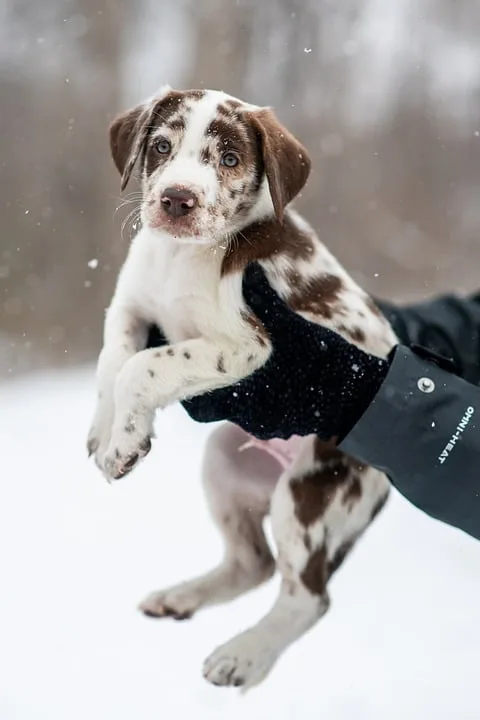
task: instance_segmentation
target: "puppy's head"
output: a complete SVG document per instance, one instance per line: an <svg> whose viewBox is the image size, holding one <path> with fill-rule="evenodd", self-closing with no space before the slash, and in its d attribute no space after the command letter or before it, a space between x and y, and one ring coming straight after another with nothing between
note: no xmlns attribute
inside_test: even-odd
<svg viewBox="0 0 480 720"><path fill-rule="evenodd" d="M281 221L285 207L304 186L311 168L307 151L278 121L270 109L249 105L218 91L206 90L177 91L165 86L155 97L117 117L110 127L110 143L113 159L122 177L122 189L126 186L136 163L140 165L143 194L142 221L153 230L166 231L175 238L190 242L216 243L254 221L275 215Z"/></svg>

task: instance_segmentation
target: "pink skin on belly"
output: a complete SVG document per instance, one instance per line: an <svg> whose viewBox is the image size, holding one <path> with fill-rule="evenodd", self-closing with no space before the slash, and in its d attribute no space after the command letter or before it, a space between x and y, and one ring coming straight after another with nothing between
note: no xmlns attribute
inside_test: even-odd
<svg viewBox="0 0 480 720"><path fill-rule="evenodd" d="M244 451L251 448L256 448L265 451L275 458L284 470L289 468L297 455L301 444L304 438L299 436L294 435L287 440L279 439L274 439L263 441L252 437L245 443L239 447L239 451Z"/></svg>

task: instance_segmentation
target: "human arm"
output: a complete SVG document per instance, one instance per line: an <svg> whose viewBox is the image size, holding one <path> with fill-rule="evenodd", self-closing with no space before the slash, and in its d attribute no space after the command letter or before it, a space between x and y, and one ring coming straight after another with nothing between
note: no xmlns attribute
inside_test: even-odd
<svg viewBox="0 0 480 720"><path fill-rule="evenodd" d="M202 422L230 420L258 438L285 437L315 433L326 440L336 436L340 449L386 472L397 489L413 503L431 516L462 529L480 539L480 466L480 431L475 417L480 410L480 390L445 367L440 367L434 357L399 344L386 361L366 354L330 330L302 319L288 308L273 291L259 267L252 267L245 274L244 293L247 303L268 330L275 350L264 366L239 383L184 402L184 407L193 418ZM455 342L465 329L464 312L455 312L455 323L449 315L446 336L451 338L460 360L468 354L468 373L474 374L473 349ZM409 326L417 329L432 327L431 313ZM433 392L423 392L422 378L433 381ZM470 314L470 338L477 314L475 307ZM457 438L452 442L460 422L462 427ZM411 343L405 332L401 341ZM436 322L442 324L440 312ZM447 447L447 458L441 456Z"/></svg>

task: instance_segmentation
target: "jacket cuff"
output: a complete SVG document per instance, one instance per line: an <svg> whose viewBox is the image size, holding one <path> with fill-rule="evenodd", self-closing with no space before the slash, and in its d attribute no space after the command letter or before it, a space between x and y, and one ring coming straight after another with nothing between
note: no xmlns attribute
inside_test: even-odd
<svg viewBox="0 0 480 720"><path fill-rule="evenodd" d="M393 352L389 371L374 400L349 434L339 444L340 449L359 460L386 473L399 491L411 502L432 517L457 527L480 539L480 478L478 467L480 452L480 389L447 370L448 363L422 349L413 350L399 345Z"/></svg>
<svg viewBox="0 0 480 720"><path fill-rule="evenodd" d="M378 468L391 475L398 469L418 475L419 468L431 470L445 462L442 452L455 432L464 415L470 412L468 396L474 388L452 373L452 365L449 361L421 347L408 348L399 344L390 355L390 368L374 399L350 433L339 443L339 447L346 453Z"/></svg>

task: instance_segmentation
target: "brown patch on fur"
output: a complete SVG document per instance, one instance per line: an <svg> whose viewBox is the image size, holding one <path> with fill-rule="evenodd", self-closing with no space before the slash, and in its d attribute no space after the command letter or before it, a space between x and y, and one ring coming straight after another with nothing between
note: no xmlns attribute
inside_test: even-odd
<svg viewBox="0 0 480 720"><path fill-rule="evenodd" d="M358 473L363 473L367 468L367 466L352 457L348 455L337 447L338 437L333 437L326 442L318 437L314 439L314 460L323 464L337 463L342 462L346 464Z"/></svg>
<svg viewBox="0 0 480 720"><path fill-rule="evenodd" d="M166 352L168 356L174 356L175 352L174 352L173 348L168 348Z"/></svg>
<svg viewBox="0 0 480 720"><path fill-rule="evenodd" d="M333 438L328 441L324 441L317 436L314 441L314 460L317 462L327 463L340 461L347 457L343 452L336 447L336 438Z"/></svg>
<svg viewBox="0 0 480 720"><path fill-rule="evenodd" d="M151 378L154 378L155 377L155 373L152 369L148 369L148 373Z"/></svg>
<svg viewBox="0 0 480 720"><path fill-rule="evenodd" d="M337 571L352 548L355 543L355 539L351 539L344 542L337 550L333 558L328 564L328 577L330 577Z"/></svg>
<svg viewBox="0 0 480 720"><path fill-rule="evenodd" d="M259 343L262 347L266 347L269 337L267 332L262 323L252 314L248 312L241 311L241 316L244 321L255 331L255 335Z"/></svg>
<svg viewBox="0 0 480 720"><path fill-rule="evenodd" d="M217 142L217 148L222 153L231 149L249 149L253 143L249 142L247 127L234 120L228 119L224 116L215 118L209 125L206 131L207 137L213 137ZM242 163L235 167L227 169L230 175L245 172L245 168L242 168Z"/></svg>
<svg viewBox="0 0 480 720"><path fill-rule="evenodd" d="M271 110L266 109L245 113L255 130L260 141L265 173L267 178L275 212L277 219L281 221L283 217L284 208L298 194L305 184L309 175L311 164L309 156L304 146L284 127L280 123Z"/></svg>
<svg viewBox="0 0 480 720"><path fill-rule="evenodd" d="M170 130L175 131L184 131L186 127L185 119L184 118L180 116L181 117L176 117L167 123L167 126Z"/></svg>
<svg viewBox="0 0 480 720"><path fill-rule="evenodd" d="M158 351L154 353L154 357L157 358L158 358L162 357L162 353Z"/></svg>
<svg viewBox="0 0 480 720"><path fill-rule="evenodd" d="M142 127L140 122L143 106L139 106L121 114L114 119L109 128L110 150L116 167L120 174L123 176L132 150L135 137ZM124 186L124 182L122 179L122 190ZM125 181L125 185L128 180L129 174Z"/></svg>
<svg viewBox="0 0 480 720"><path fill-rule="evenodd" d="M186 99L201 100L205 95L205 90L196 89L192 89L190 90L183 91L179 94L182 94Z"/></svg>
<svg viewBox="0 0 480 720"><path fill-rule="evenodd" d="M304 535L303 539L305 548L310 552L312 548L311 538L310 537L307 531Z"/></svg>
<svg viewBox="0 0 480 720"><path fill-rule="evenodd" d="M356 327L352 329L347 331L349 335L350 338L355 342L364 343L366 340L366 335L364 331L360 328Z"/></svg>
<svg viewBox="0 0 480 720"><path fill-rule="evenodd" d="M301 581L304 585L312 594L321 596L325 594L328 577L327 554L326 547L324 546L317 550L310 556L306 565L300 576Z"/></svg>
<svg viewBox="0 0 480 720"><path fill-rule="evenodd" d="M250 225L235 236L234 241L230 243L222 262L221 272L222 276L242 270L250 263L261 260L266 260L278 255L284 255L293 260L307 260L311 258L314 248L312 236L298 228L287 215L282 223L272 219Z"/></svg>
<svg viewBox="0 0 480 720"><path fill-rule="evenodd" d="M358 475L353 475L344 491L342 499L342 503L346 506L349 511L351 511L356 503L359 501L362 496L362 486Z"/></svg>
<svg viewBox="0 0 480 720"><path fill-rule="evenodd" d="M188 360L189 359L191 359L191 353L188 351L184 351L183 353L183 357Z"/></svg>
<svg viewBox="0 0 480 720"><path fill-rule="evenodd" d="M372 313L380 317L384 317L383 314L374 301L370 296L365 297L365 302L368 308L370 309Z"/></svg>
<svg viewBox="0 0 480 720"><path fill-rule="evenodd" d="M217 366L217 371L221 373L226 373L226 370L224 362L224 358L223 354L218 355Z"/></svg>
<svg viewBox="0 0 480 720"><path fill-rule="evenodd" d="M344 484L349 472L349 466L342 462L324 466L317 470L314 470L300 478L293 478L290 482L291 491L294 501L294 510L297 520L305 527L309 527L322 517L337 493L339 488Z"/></svg>
<svg viewBox="0 0 480 720"><path fill-rule="evenodd" d="M162 154L158 152L154 146L152 147L147 147L145 153L144 164L146 175L149 176L159 167L166 164L167 162L172 160L173 156L171 152L166 154Z"/></svg>
<svg viewBox="0 0 480 720"><path fill-rule="evenodd" d="M361 498L362 488L358 474L364 471L365 467L338 449L335 444L335 439L325 442L316 437L314 445L314 461L320 466L300 477L291 479L290 485L294 503L295 516L302 526L308 528L324 515L327 509L339 491L343 490L342 503L353 505Z"/></svg>
<svg viewBox="0 0 480 720"><path fill-rule="evenodd" d="M218 113L222 115L226 115L230 116L233 111L237 110L242 107L242 103L240 101L232 99L228 99L224 102L219 104L217 108Z"/></svg>
<svg viewBox="0 0 480 720"><path fill-rule="evenodd" d="M252 545L254 552L257 557L262 557L263 553L264 555L263 550L258 543L254 542L253 541L253 545Z"/></svg>
<svg viewBox="0 0 480 720"><path fill-rule="evenodd" d="M122 176L122 191L127 184L140 153L144 151L147 140L153 128L168 123L169 119L179 111L179 107L184 101L185 93L177 91L170 91L156 102L148 105L142 104L121 114L114 119L109 128L110 146L112 157L119 172ZM146 153L147 163L151 161L156 168L160 157L153 149Z"/></svg>
<svg viewBox="0 0 480 720"><path fill-rule="evenodd" d="M386 495L378 499L376 503L372 509L370 520L371 523L377 516L383 508L388 498L388 494L386 494Z"/></svg>
<svg viewBox="0 0 480 720"><path fill-rule="evenodd" d="M201 153L201 162L202 162L206 164L210 163L212 160L212 155L209 147L203 147Z"/></svg>
<svg viewBox="0 0 480 720"><path fill-rule="evenodd" d="M291 308L297 312L301 312L310 313L328 319L332 318L337 307L343 286L342 280L337 276L329 274L325 274L311 279L300 287L292 283L292 292L287 301Z"/></svg>

